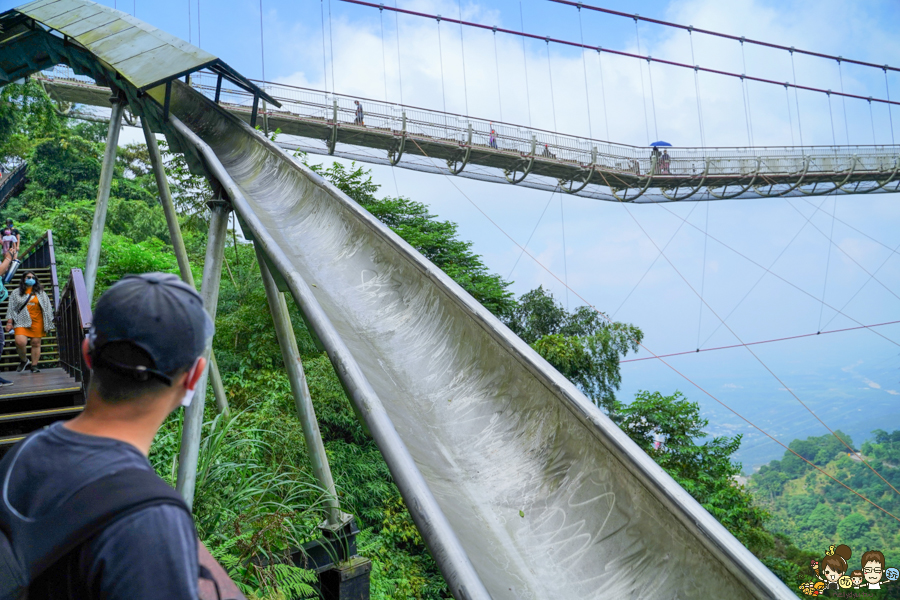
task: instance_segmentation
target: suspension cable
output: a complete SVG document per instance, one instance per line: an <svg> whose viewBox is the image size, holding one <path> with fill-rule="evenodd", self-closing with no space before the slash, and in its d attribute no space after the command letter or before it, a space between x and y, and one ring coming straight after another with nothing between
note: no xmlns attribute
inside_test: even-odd
<svg viewBox="0 0 900 600"><path fill-rule="evenodd" d="M791 135L791 146L794 147L795 145L795 141L793 131L792 119L791 112L791 108L789 100L788 83L784 83L787 105L787 111L789 119L789 127Z"/></svg>
<svg viewBox="0 0 900 600"><path fill-rule="evenodd" d="M614 319L621 309L651 271L661 256L661 252L657 252L655 258L629 292L611 315L611 319ZM664 251L672 242L696 209L701 204L698 202L693 202L690 210L685 220L681 221L675 231L670 237L662 249Z"/></svg>
<svg viewBox="0 0 900 600"><path fill-rule="evenodd" d="M875 277L881 269L900 249L900 244L896 248L892 249L892 253L888 255L878 268L873 271L869 276L869 277L857 290L844 304L840 309L842 311L846 308L867 285L871 281L875 279ZM824 326L826 329L839 313L835 313Z"/></svg>
<svg viewBox="0 0 900 600"><path fill-rule="evenodd" d="M649 132L649 126L647 109L646 104L646 94L644 86L643 72L640 59L638 63L642 93L642 98L645 121L645 126L648 144L651 142ZM639 56L641 54L639 33L638 28L638 19L636 15L634 20L635 26L638 54Z"/></svg>
<svg viewBox="0 0 900 600"><path fill-rule="evenodd" d="M835 195L833 198L833 205L831 227L828 239L828 248L822 295L822 302L820 305L820 312L817 331L821 331L822 327L822 319L827 289L828 276L830 268L830 258L831 252L835 218L837 198Z"/></svg>
<svg viewBox="0 0 900 600"><path fill-rule="evenodd" d="M528 110L529 127L533 126L532 125L530 95L528 80L527 53L524 34L524 18L522 4L521 0L519 1L521 30L523 35L522 39L524 67L526 94L525 94Z"/></svg>
<svg viewBox="0 0 900 600"><path fill-rule="evenodd" d="M658 58L652 58L652 62L658 63L680 68L695 69L704 72L735 78L740 78L742 74L704 67L676 62ZM550 37L550 42L575 47L581 47L626 57L647 60L649 57L626 52L604 48L583 45L579 43ZM546 41L547 36L496 27L496 31L508 34L542 41ZM431 14L385 6L385 9L423 18L432 19L437 16ZM339 1L378 9L382 5L360 0L339 0ZM773 85L784 85L783 82L774 81L759 77L744 75L748 81L755 81ZM463 22L464 26L489 30L495 27L471 22ZM788 84L799 89L820 93L824 94L825 90L808 86L795 86ZM872 100L876 102L900 105L900 102L876 98ZM845 97L866 100L864 96L846 93ZM444 21L455 24L459 22L457 19L443 18Z"/></svg>
<svg viewBox="0 0 900 600"><path fill-rule="evenodd" d="M798 119L798 128L801 148L804 145L802 131L801 115L799 105L799 98L797 86L797 82L794 58L794 50L792 46L790 50L790 54L794 85L795 97Z"/></svg>
<svg viewBox="0 0 900 600"><path fill-rule="evenodd" d="M750 147L753 147L753 143L751 133L749 119L749 113L747 101L747 92L743 78L741 80L742 94L743 106L745 117L745 121L746 129L748 137L748 143Z"/></svg>
<svg viewBox="0 0 900 600"><path fill-rule="evenodd" d="M395 11L395 32L397 44L398 60L398 70L399 86L401 105L404 104L403 99L402 73L401 62L400 30L399 29L399 12ZM397 4L397 0L395 0L395 10Z"/></svg>
<svg viewBox="0 0 900 600"><path fill-rule="evenodd" d="M692 29L688 29L692 61L695 65L694 70L695 96L697 101L698 119L701 138L701 147L706 148L704 125L703 124L702 108L699 79L699 68L696 64L695 59L692 33Z"/></svg>
<svg viewBox="0 0 900 600"><path fill-rule="evenodd" d="M872 108L872 102L871 97L868 101L869 110L870 114L870 121L872 130L873 138L873 145L877 145L875 131L874 122L874 118Z"/></svg>
<svg viewBox="0 0 900 600"><path fill-rule="evenodd" d="M850 451L855 451L841 438L805 403L799 397L748 345L744 343L740 336L723 320L719 317L715 310L705 301L704 302L707 308L729 331L735 338L774 379L792 396L822 425ZM867 467L896 493L900 496L900 490L897 489L866 461L864 457L859 458ZM666 255L662 253L664 259L669 263L672 268L692 291L697 294L696 290ZM626 203L621 203L626 209L631 217L655 247L659 248L628 207Z"/></svg>
<svg viewBox="0 0 900 600"><path fill-rule="evenodd" d="M547 49L548 67L548 71L550 86L551 104L553 119L554 127L554 131L558 131L557 124L555 108L555 98L553 82L552 75L552 69L550 53L549 46L549 40L546 47Z"/></svg>
<svg viewBox="0 0 900 600"><path fill-rule="evenodd" d="M894 134L894 129L892 117L892 111L891 106L892 105L888 104L888 110L890 123L891 137L892 145L896 144L895 143ZM888 79L887 72L888 68L885 64L884 69L884 73L886 88L887 98L890 102L890 95Z"/></svg>
<svg viewBox="0 0 900 600"><path fill-rule="evenodd" d="M443 67L442 52L441 31L440 27L441 17L439 14L437 17L437 24L439 47L439 57L441 77L441 83L443 106L444 112L445 114L444 117L446 121L446 102Z"/></svg>
<svg viewBox="0 0 900 600"><path fill-rule="evenodd" d="M708 230L709 208L710 202L706 202L706 212L704 230L704 244L702 268L700 300L698 321L697 342L697 350L699 353L700 347L700 339L704 301L703 303L703 296L705 292L705 280L707 249L708 237L706 234Z"/></svg>
<svg viewBox="0 0 900 600"><path fill-rule="evenodd" d="M328 10L329 38L330 65L332 85L332 90L335 94L336 92L334 65L333 36L332 19L331 0L328 0Z"/></svg>
<svg viewBox="0 0 900 600"><path fill-rule="evenodd" d="M494 28L493 35L493 40L495 59L495 68L497 84L498 94L498 101L500 117L500 121L503 122L502 99L500 76L499 67L497 48L496 33L496 28Z"/></svg>
<svg viewBox="0 0 900 600"><path fill-rule="evenodd" d="M566 311L569 312L569 290L567 270L566 241L563 204L564 200L564 194L560 194L561 227L562 227L563 254L564 272L564 282L566 293Z"/></svg>
<svg viewBox="0 0 900 600"><path fill-rule="evenodd" d="M261 59L262 77L263 81L266 81L265 68L264 37L263 20L264 20L263 13L263 0L259 0L260 20L260 30L261 52Z"/></svg>
<svg viewBox="0 0 900 600"><path fill-rule="evenodd" d="M835 482L896 520L900 522L899 518L839 480L820 467L804 457L730 407L654 353L642 343L638 342L641 347L649 352L671 370L709 397L737 416L749 425L763 434ZM465 198L490 222L511 241L517 246L522 247L477 205L473 200L460 189L456 182L445 173L443 173L445 177L456 189ZM523 248L524 252L539 266L563 285L566 284L559 277ZM607 321L612 322L608 315L604 314L579 294L570 288L573 294ZM412 140L420 152L434 164L433 160L413 138ZM627 203L621 203L627 208ZM863 459L864 464L869 464Z"/></svg>
<svg viewBox="0 0 900 600"><path fill-rule="evenodd" d="M748 135L751 147L754 146L754 142L751 105L750 100L750 90L749 83L742 75L741 79L741 83L745 98L744 102L745 106L748 131ZM746 75L747 70L744 46L744 37L741 40L741 50L743 71L743 75Z"/></svg>
<svg viewBox="0 0 900 600"><path fill-rule="evenodd" d="M322 30L323 56L323 79L326 95L328 92L328 79L327 60L326 39L324 13L324 0L320 0L320 6Z"/></svg>
<svg viewBox="0 0 900 600"><path fill-rule="evenodd" d="M600 73L601 91L602 100L604 115L604 120L606 135L606 140L610 141L609 123L608 119L607 108L603 70L602 63L602 49L599 45L597 49L597 54Z"/></svg>
<svg viewBox="0 0 900 600"><path fill-rule="evenodd" d="M656 140L659 140L657 115L655 107L655 97L652 76L652 66L650 61L648 59L648 76L651 93L651 101L652 111L654 119L654 129Z"/></svg>
<svg viewBox="0 0 900 600"><path fill-rule="evenodd" d="M709 238L754 265L762 269L772 276L781 281L817 302L821 302L820 299L806 290L774 272L764 266L720 239L708 233ZM827 307L840 313L840 314L858 325L863 325L863 323L847 314L837 310L834 306L826 303ZM659 207L683 222L685 219L668 208L665 203L655 203ZM900 347L899 343L872 329L873 333L894 345ZM687 225L701 232L700 228L693 224L688 222Z"/></svg>
<svg viewBox="0 0 900 600"><path fill-rule="evenodd" d="M743 303L762 281L767 274L771 274L774 267L781 258L793 244L794 242L812 221L806 220L788 242L777 256L771 262L767 267L758 264L764 270L751 287L745 293L742 297L729 312L724 319L726 321L738 310ZM720 323L715 328L698 347L704 346L712 339L722 326ZM819 206L823 205L826 199L823 199Z"/></svg>
<svg viewBox="0 0 900 600"><path fill-rule="evenodd" d="M581 51L582 57L586 98L587 113L589 126L589 133L592 140L594 138L592 129L591 108L586 65L586 52L583 47ZM578 13L580 38L583 46L584 44L583 27L582 22L581 11L579 7Z"/></svg>
<svg viewBox="0 0 900 600"><path fill-rule="evenodd" d="M385 40L383 16L383 8L379 12L380 19L382 50L384 85L384 98L385 102L388 102L388 87L386 63L386 57Z"/></svg>
<svg viewBox="0 0 900 600"><path fill-rule="evenodd" d="M521 246L522 250L516 260L506 279L509 280L526 250L543 217L550 205L557 190L555 188L551 193L550 197L526 242L524 246Z"/></svg>
<svg viewBox="0 0 900 600"><path fill-rule="evenodd" d="M832 105L831 100L831 94L828 92L827 97L829 112L831 127L833 138L833 145L837 147L833 115Z"/></svg>
<svg viewBox="0 0 900 600"><path fill-rule="evenodd" d="M464 39L463 30L461 8L461 0L458 0L458 9L460 24L460 34L461 46L462 64L463 74L464 92L466 115L469 115L467 88L467 84L465 60Z"/></svg>
<svg viewBox="0 0 900 600"><path fill-rule="evenodd" d="M676 352L656 356L640 357L631 359L619 360L620 364L653 360L657 358L667 358L677 356L693 355L704 352L711 352L739 348L746 346L758 345L788 341L823 335L846 332L885 326L900 324L900 320L887 322L832 330L819 331L780 338L768 339L750 342L743 344L736 344Z"/></svg>
<svg viewBox="0 0 900 600"><path fill-rule="evenodd" d="M847 117L845 97L842 94L841 98L844 120L845 128L845 132L847 140L847 145L850 145L848 120ZM839 73L839 77L841 89L841 93L844 94L844 89L842 73L841 57L838 57L837 61Z"/></svg>
<svg viewBox="0 0 900 600"><path fill-rule="evenodd" d="M737 41L743 40L750 44L758 45L781 50L789 50L788 47L760 41L697 28L693 30L702 34L720 37ZM635 18L632 14L602 8L586 4L580 1L576 2L565 0L549 0L557 3L579 8L583 8L626 18ZM681 29L689 29L690 26L683 25L645 17L637 16L640 20L650 23ZM840 57L798 49L792 48L796 53L833 60ZM846 62L868 67L881 69L885 66L856 60L841 58ZM900 72L900 68L887 66L888 70Z"/></svg>

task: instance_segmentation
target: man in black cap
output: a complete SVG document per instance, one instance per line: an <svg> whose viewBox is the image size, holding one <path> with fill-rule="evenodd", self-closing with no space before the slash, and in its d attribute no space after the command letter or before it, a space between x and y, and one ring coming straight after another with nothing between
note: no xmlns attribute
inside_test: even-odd
<svg viewBox="0 0 900 600"><path fill-rule="evenodd" d="M188 406L207 362L202 356L213 335L213 325L196 291L172 274L153 273L126 277L106 291L96 304L93 327L82 348L92 374L84 412L69 422L55 424L31 436L12 449L0 468L8 490L3 508L28 520L59 509L83 487L106 477L136 469L153 470L147 458L153 438L166 417L180 406ZM191 517L184 509L167 503L142 508L116 520L54 564L31 584L28 598L137 600L198 598L198 543Z"/></svg>

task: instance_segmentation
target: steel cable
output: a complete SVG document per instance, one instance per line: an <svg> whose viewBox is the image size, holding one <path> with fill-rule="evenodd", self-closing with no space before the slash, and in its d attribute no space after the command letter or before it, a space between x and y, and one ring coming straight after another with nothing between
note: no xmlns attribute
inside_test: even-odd
<svg viewBox="0 0 900 600"><path fill-rule="evenodd" d="M823 469L802 456L779 440L761 428L710 393L646 347L643 343L639 343L640 347L649 352L655 358L699 390L751 426L823 474L849 491L893 518L900 522L899 518L844 483L840 481ZM441 171L449 183L493 225L506 237L525 252L539 266L551 276L564 285L567 284L518 243L492 219L445 173ZM573 294L607 321L612 322L609 316L600 311L583 297L567 286ZM422 154L434 164L433 160L413 138L414 143ZM626 203L621 203L627 208Z"/></svg>
<svg viewBox="0 0 900 600"><path fill-rule="evenodd" d="M527 52L525 42L525 37L522 37L523 57L525 69L524 69L526 93L525 95L528 109L529 128L532 124L529 86L528 81ZM519 1L521 30L524 35L524 18L522 4L521 0Z"/></svg>
<svg viewBox="0 0 900 600"><path fill-rule="evenodd" d="M466 116L470 115L469 114L467 87L467 82L465 61L464 40L461 9L461 0L458 0L458 11L460 23L460 32L461 48L462 62L463 76Z"/></svg>
<svg viewBox="0 0 900 600"><path fill-rule="evenodd" d="M495 68L497 84L498 94L498 103L499 107L500 121L503 122L502 99L500 76L499 67L497 48L496 35L496 30L493 33L493 42L495 58Z"/></svg>
<svg viewBox="0 0 900 600"><path fill-rule="evenodd" d="M648 146L651 142L649 132L649 123L646 102L646 94L644 86L643 72L640 59L639 58L638 63L642 94L642 98L646 133ZM635 25L638 55L642 54L641 53L638 26L638 19L635 17Z"/></svg>
<svg viewBox="0 0 900 600"><path fill-rule="evenodd" d="M589 125L589 133L592 140L593 138L591 111L591 107L588 82L586 63L586 52L583 47L581 51L582 57L585 88L587 113ZM584 44L583 28L580 7L578 11L580 37L582 45Z"/></svg>

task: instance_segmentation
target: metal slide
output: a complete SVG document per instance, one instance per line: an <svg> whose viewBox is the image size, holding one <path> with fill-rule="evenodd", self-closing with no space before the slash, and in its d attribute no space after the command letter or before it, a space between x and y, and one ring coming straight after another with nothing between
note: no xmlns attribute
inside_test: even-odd
<svg viewBox="0 0 900 600"><path fill-rule="evenodd" d="M365 419L383 409L415 463L404 463L380 434L373 433L397 480L421 474L471 563L493 600L634 598L659 599L796 598L786 587L567 380L449 278L356 203L252 129L188 87L176 81L171 102L172 121L166 128L171 141L182 148L191 146L226 189L242 219L300 303L308 322L327 317L336 335L323 340L346 389ZM375 395L374 402L359 393L360 380ZM455 590L457 597L484 597L475 591ZM428 528L439 524L417 522L429 540ZM328 336L326 329L313 322L315 333Z"/></svg>

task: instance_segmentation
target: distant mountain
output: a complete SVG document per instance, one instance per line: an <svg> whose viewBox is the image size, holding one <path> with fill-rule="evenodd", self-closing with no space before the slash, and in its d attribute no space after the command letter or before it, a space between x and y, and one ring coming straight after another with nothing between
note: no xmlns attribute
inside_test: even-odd
<svg viewBox="0 0 900 600"><path fill-rule="evenodd" d="M788 447L798 455L786 450L782 459L770 462L749 478L748 487L760 505L769 511L771 517L767 525L770 530L783 535L799 549L823 558L831 545L847 544L852 550L848 574L861 567L860 558L867 550L879 550L885 555L887 568L900 568L900 521L884 512L900 516L900 493L890 487L900 489L900 429L890 433L877 429L873 441L865 443L857 450L848 434L835 432L855 451L851 452L835 436L827 435L795 440ZM878 598L900 598L900 580L885 586ZM851 489L847 489L797 456L801 456ZM881 507L882 511L858 495L854 491Z"/></svg>

